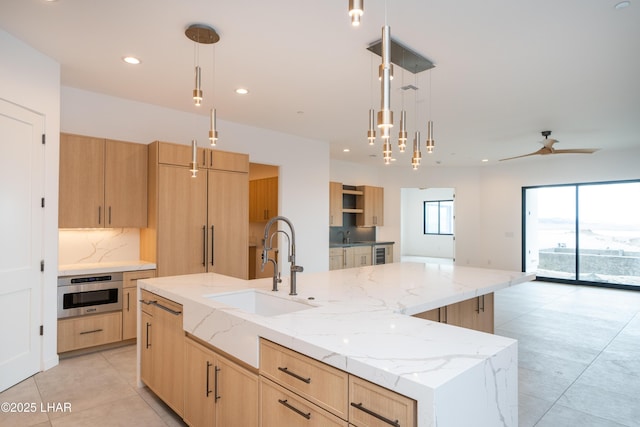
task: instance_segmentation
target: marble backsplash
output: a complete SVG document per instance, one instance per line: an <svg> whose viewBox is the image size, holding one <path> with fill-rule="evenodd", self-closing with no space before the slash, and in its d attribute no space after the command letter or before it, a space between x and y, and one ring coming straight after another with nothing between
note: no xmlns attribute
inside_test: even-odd
<svg viewBox="0 0 640 427"><path fill-rule="evenodd" d="M136 228L116 228L114 229L81 229L73 230L67 229L59 231L59 265L127 261L140 260L140 231Z"/></svg>

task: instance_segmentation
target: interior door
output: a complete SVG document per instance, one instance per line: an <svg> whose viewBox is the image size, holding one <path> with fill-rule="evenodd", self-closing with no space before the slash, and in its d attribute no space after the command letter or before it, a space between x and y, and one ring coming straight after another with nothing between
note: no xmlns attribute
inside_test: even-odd
<svg viewBox="0 0 640 427"><path fill-rule="evenodd" d="M0 312L0 392L39 371L42 345L39 333L41 322L43 279L39 266L43 255L43 209L40 202L44 194L44 146L41 141L44 130L44 117L25 108L0 99L0 209L2 213L0 226Z"/></svg>

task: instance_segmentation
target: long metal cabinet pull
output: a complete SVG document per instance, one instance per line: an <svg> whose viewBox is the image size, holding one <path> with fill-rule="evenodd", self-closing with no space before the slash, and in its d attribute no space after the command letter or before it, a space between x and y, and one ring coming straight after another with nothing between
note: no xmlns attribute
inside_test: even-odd
<svg viewBox="0 0 640 427"><path fill-rule="evenodd" d="M157 300L153 300L147 301L143 299L138 301L146 305L153 305L170 313L174 315L178 315L182 314L182 312L173 310L172 309L161 304L159 304Z"/></svg>
<svg viewBox="0 0 640 427"><path fill-rule="evenodd" d="M146 347L147 349L151 347L151 342L150 344L149 338L150 334L149 333L149 329L152 323L146 322Z"/></svg>
<svg viewBox="0 0 640 427"><path fill-rule="evenodd" d="M80 335L95 333L101 332L104 330L100 328L101 329L98 329L87 331L80 332Z"/></svg>
<svg viewBox="0 0 640 427"><path fill-rule="evenodd" d="M305 413L302 411L289 404L287 399L283 400L278 398L278 402L284 406L302 416L308 420L311 418L311 413Z"/></svg>
<svg viewBox="0 0 640 427"><path fill-rule="evenodd" d="M131 311L130 310L130 292L127 292L127 312Z"/></svg>
<svg viewBox="0 0 640 427"><path fill-rule="evenodd" d="M305 378L297 374L290 371L289 371L287 367L281 368L283 367L278 367L278 371L279 370L295 378L308 384L311 382L311 378Z"/></svg>
<svg viewBox="0 0 640 427"><path fill-rule="evenodd" d="M109 206L108 211L108 223L111 224L112 222L111 210L111 206Z"/></svg>
<svg viewBox="0 0 640 427"><path fill-rule="evenodd" d="M206 382L205 397L208 397L211 392L210 388L209 373L209 368L213 365L208 361L206 361Z"/></svg>
<svg viewBox="0 0 640 427"><path fill-rule="evenodd" d="M206 266L206 250L207 234L206 225L203 225L202 229L203 233L203 247L202 245L203 251L202 264L205 268Z"/></svg>
<svg viewBox="0 0 640 427"><path fill-rule="evenodd" d="M101 206L99 206L98 211L98 224L101 224L101 218L102 220L101 213Z"/></svg>
<svg viewBox="0 0 640 427"><path fill-rule="evenodd" d="M215 366L215 370L214 387L214 402L217 402L221 397L218 393L218 378L219 372L222 370L217 366Z"/></svg>
<svg viewBox="0 0 640 427"><path fill-rule="evenodd" d="M350 405L386 423L395 427L401 427L398 420L393 421L365 407L360 403L357 404L353 402L352 401Z"/></svg>
<svg viewBox="0 0 640 427"><path fill-rule="evenodd" d="M214 235L215 230L212 224L211 229L211 265L212 267L215 263L215 254L214 250L215 244L215 233Z"/></svg>
<svg viewBox="0 0 640 427"><path fill-rule="evenodd" d="M157 301L151 301L150 305L151 304L172 314L178 316L183 313L180 311L176 311L170 308L158 303Z"/></svg>

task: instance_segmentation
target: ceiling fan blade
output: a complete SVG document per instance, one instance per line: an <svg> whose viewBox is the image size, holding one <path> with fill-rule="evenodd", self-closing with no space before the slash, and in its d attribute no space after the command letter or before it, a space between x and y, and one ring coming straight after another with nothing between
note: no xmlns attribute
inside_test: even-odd
<svg viewBox="0 0 640 427"><path fill-rule="evenodd" d="M599 150L597 149L555 149L553 154L567 154L574 153L591 154Z"/></svg>
<svg viewBox="0 0 640 427"><path fill-rule="evenodd" d="M523 155L513 157L501 159L499 159L499 161L503 161L515 159L525 157L537 155L542 154L538 152L534 152L532 153L531 153Z"/></svg>
<svg viewBox="0 0 640 427"><path fill-rule="evenodd" d="M535 155L539 155L550 154L550 150L548 147L544 147L534 152L528 154L507 158L503 159L499 159L499 161L510 160L518 158L526 157Z"/></svg>

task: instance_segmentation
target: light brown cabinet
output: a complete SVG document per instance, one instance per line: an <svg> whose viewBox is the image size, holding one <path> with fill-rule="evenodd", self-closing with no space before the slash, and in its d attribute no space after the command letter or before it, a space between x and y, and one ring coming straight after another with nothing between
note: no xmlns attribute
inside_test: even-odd
<svg viewBox="0 0 640 427"><path fill-rule="evenodd" d="M147 145L62 133L60 140L59 211L59 228L112 228L129 227L136 228L145 227L147 223Z"/></svg>
<svg viewBox="0 0 640 427"><path fill-rule="evenodd" d="M249 181L249 221L254 222L263 222L267 221L271 218L278 215L278 177L271 177L259 179Z"/></svg>
<svg viewBox="0 0 640 427"><path fill-rule="evenodd" d="M57 349L59 353L116 342L122 340L122 311L117 311L108 313L83 316L58 320Z"/></svg>
<svg viewBox="0 0 640 427"><path fill-rule="evenodd" d="M185 146L155 141L149 148L149 226L141 231L141 256L145 259L156 262L158 276L198 273L209 271L245 279L248 275L248 155L209 150L203 151L203 158L212 160L206 164L220 169L201 168L196 177L191 176L188 166L175 166L182 163L190 150Z"/></svg>
<svg viewBox="0 0 640 427"><path fill-rule="evenodd" d="M384 190L382 187L364 186L357 186L357 190L362 192L362 196L356 196L356 208L362 210L362 213L356 213L356 225L369 227L376 226L384 226Z"/></svg>
<svg viewBox="0 0 640 427"><path fill-rule="evenodd" d="M140 336L142 340L141 345L141 380L159 397L179 415L183 416L184 402L184 346L185 334L183 330L183 318L181 305L143 289L141 305L142 316Z"/></svg>
<svg viewBox="0 0 640 427"><path fill-rule="evenodd" d="M425 319L449 324L479 331L490 333L494 333L494 293L484 295L421 313L416 314L413 316Z"/></svg>
<svg viewBox="0 0 640 427"><path fill-rule="evenodd" d="M133 339L137 337L137 310L138 306L137 295L137 280L142 279L155 277L155 270L141 270L139 271L131 271L123 273L123 298L122 321L122 340Z"/></svg>
<svg viewBox="0 0 640 427"><path fill-rule="evenodd" d="M325 410L309 402L303 398L266 378L261 377L260 381L261 421L261 427L348 427L347 422Z"/></svg>
<svg viewBox="0 0 640 427"><path fill-rule="evenodd" d="M335 426L378 427L386 425L417 426L416 401L335 368L269 341L261 339L260 344L261 418L263 427L280 426Z"/></svg>
<svg viewBox="0 0 640 427"><path fill-rule="evenodd" d="M336 248L330 248L329 253L329 269L334 270L348 268L360 267L372 265L372 246L368 245L362 246L352 246Z"/></svg>
<svg viewBox="0 0 640 427"><path fill-rule="evenodd" d="M215 352L192 339L188 337L185 340L185 367L184 422L193 427L215 427L236 426L257 427L259 423L258 398L258 376L227 358Z"/></svg>
<svg viewBox="0 0 640 427"><path fill-rule="evenodd" d="M355 426L360 427L374 427L390 425L405 426L414 426L417 424L416 411L416 401L352 375L349 375L349 422Z"/></svg>
<svg viewBox="0 0 640 427"><path fill-rule="evenodd" d="M336 182L330 182L329 191L330 196L329 201L329 226L343 226L343 214L342 210L343 206L343 187L342 183Z"/></svg>
<svg viewBox="0 0 640 427"><path fill-rule="evenodd" d="M348 377L347 373L281 346L266 340L260 340L260 374L303 397L312 403L328 411L341 418L346 420L348 415L347 401L348 397Z"/></svg>
<svg viewBox="0 0 640 427"><path fill-rule="evenodd" d="M336 270L345 268L345 248L329 248L329 270Z"/></svg>

